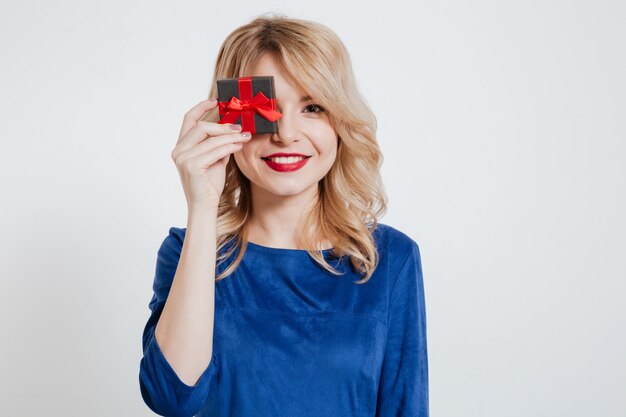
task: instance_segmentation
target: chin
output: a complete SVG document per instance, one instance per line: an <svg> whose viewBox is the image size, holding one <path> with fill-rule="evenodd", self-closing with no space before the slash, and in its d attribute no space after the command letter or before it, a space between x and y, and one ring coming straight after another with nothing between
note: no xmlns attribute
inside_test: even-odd
<svg viewBox="0 0 626 417"><path fill-rule="evenodd" d="M259 180L258 177L256 183L253 179L254 186L261 188L274 195L282 197L286 197L298 195L309 191L313 187L317 187L319 182L315 181L311 182L309 179L306 183L302 183L302 179L285 179L271 182L266 179Z"/></svg>
<svg viewBox="0 0 626 417"><path fill-rule="evenodd" d="M281 187L277 185L273 185L268 187L263 187L268 191L273 194L277 196L286 197L293 196L301 194L310 189L311 185L306 186L298 185L289 186Z"/></svg>

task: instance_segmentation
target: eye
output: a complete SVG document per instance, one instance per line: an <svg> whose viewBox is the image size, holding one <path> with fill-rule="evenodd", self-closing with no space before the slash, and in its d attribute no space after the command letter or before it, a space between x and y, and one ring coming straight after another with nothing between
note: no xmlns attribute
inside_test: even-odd
<svg viewBox="0 0 626 417"><path fill-rule="evenodd" d="M312 112L317 113L324 112L325 110L320 105L314 104L310 104L305 107L305 110L313 108L313 109L317 109L319 111L315 111L315 110Z"/></svg>

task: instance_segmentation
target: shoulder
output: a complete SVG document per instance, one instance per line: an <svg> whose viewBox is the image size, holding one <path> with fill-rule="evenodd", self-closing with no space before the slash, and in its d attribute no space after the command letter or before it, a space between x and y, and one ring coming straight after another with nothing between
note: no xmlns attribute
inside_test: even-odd
<svg viewBox="0 0 626 417"><path fill-rule="evenodd" d="M170 227L167 234L163 240L160 247L158 251L159 258L165 261L177 261L180 256L185 236L186 228Z"/></svg>
<svg viewBox="0 0 626 417"><path fill-rule="evenodd" d="M402 309L406 304L407 300L418 300L423 297L423 277L420 251L418 243L406 233L399 230L393 227L382 224L381 227L380 237L384 237L388 257L387 264L388 305L390 306L388 312L394 309Z"/></svg>
<svg viewBox="0 0 626 417"><path fill-rule="evenodd" d="M181 243L183 241L186 233L186 228L181 228L173 226L169 228L169 236L171 236L176 239L180 239Z"/></svg>
<svg viewBox="0 0 626 417"><path fill-rule="evenodd" d="M156 299L162 299L166 298L173 280L178 264L182 250L184 239L185 229L174 227L170 227L158 250L154 282L153 289L156 295Z"/></svg>
<svg viewBox="0 0 626 417"><path fill-rule="evenodd" d="M390 271L399 271L402 266L406 263L412 255L419 255L419 246L417 242L406 233L392 226L379 222L375 231L374 235L379 251L388 256L389 260Z"/></svg>
<svg viewBox="0 0 626 417"><path fill-rule="evenodd" d="M168 229L168 234L165 239L164 242L170 245L180 246L182 247L184 240L186 232L186 228L181 228L173 226Z"/></svg>

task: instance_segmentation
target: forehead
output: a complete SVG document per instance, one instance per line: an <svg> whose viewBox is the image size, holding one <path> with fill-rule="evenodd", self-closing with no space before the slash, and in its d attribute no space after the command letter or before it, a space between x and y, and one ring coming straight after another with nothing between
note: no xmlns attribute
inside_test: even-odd
<svg viewBox="0 0 626 417"><path fill-rule="evenodd" d="M279 98L300 100L304 98L310 99L302 88L299 87L289 75L281 63L274 58L271 54L266 54L259 59L259 61L249 76L273 76L277 102L281 100Z"/></svg>

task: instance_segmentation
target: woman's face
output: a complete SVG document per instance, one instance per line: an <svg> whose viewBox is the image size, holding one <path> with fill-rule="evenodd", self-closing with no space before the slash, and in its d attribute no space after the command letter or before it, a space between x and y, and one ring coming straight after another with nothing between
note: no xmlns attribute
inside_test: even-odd
<svg viewBox="0 0 626 417"><path fill-rule="evenodd" d="M245 144L241 150L233 154L238 167L250 181L253 195L259 196L264 195L270 198L274 196L293 196L305 193L312 196L317 194L318 182L328 173L336 158L338 139L327 113L312 100L303 99L306 94L296 86L284 71L280 63L275 60L271 54L266 54L261 59L251 76L274 76L277 110L284 115L277 120L278 132L256 134ZM267 161L262 159L276 153L290 153L308 156L301 168L294 170L284 170L294 166L294 159Z"/></svg>

